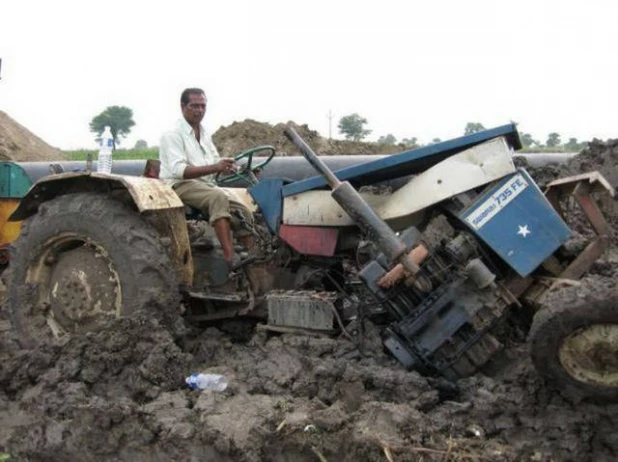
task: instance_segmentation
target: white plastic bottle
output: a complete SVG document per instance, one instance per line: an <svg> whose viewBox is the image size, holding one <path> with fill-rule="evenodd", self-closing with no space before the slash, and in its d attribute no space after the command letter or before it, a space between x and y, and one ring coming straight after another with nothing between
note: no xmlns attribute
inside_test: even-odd
<svg viewBox="0 0 618 462"><path fill-rule="evenodd" d="M113 139L110 126L106 126L103 133L101 137L97 165L97 171L101 173L111 173L112 163L112 159Z"/></svg>
<svg viewBox="0 0 618 462"><path fill-rule="evenodd" d="M217 374L195 373L187 377L185 381L192 390L198 389L203 390L224 391L228 385L228 381L224 376Z"/></svg>

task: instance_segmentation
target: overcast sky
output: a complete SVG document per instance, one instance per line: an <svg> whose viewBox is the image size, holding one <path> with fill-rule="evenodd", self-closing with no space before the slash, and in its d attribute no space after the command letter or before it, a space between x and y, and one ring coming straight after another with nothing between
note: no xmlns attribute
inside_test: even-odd
<svg viewBox="0 0 618 462"><path fill-rule="evenodd" d="M307 124L325 136L339 137L337 123L342 116L356 112L367 119L372 141L391 132L397 139L416 137L422 142L461 136L467 122L479 122L488 128L516 121L522 131L543 142L551 131L581 140L618 138L618 26L618 3L614 0L563 1L559 0L465 0L400 1L316 0L297 2L292 0L136 1L3 0L0 9L0 56L2 63L0 86L0 109L50 144L63 149L96 147L88 122L110 104L133 108L136 125L121 146L132 147L139 138L158 146L159 136L180 116L179 95L184 87L197 86L206 90L209 105L205 121L210 130L249 118L274 124L291 120Z"/></svg>

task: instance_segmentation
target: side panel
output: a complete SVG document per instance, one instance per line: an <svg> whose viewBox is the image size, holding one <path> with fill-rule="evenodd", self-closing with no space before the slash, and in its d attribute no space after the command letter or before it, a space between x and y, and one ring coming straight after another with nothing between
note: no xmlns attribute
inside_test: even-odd
<svg viewBox="0 0 618 462"><path fill-rule="evenodd" d="M295 226L281 225L279 231L279 236L293 248L300 253L306 255L327 256L329 257L334 255L338 239L338 228L326 228L303 226Z"/></svg>
<svg viewBox="0 0 618 462"><path fill-rule="evenodd" d="M261 181L256 185L251 187L249 191L254 200L258 205L263 215L269 230L273 233L277 233L281 222L282 208L282 200L281 191L284 181L281 179L266 179Z"/></svg>
<svg viewBox="0 0 618 462"><path fill-rule="evenodd" d="M15 241L19 235L21 230L21 222L11 222L7 220L10 216L19 205L19 199L8 199L0 198L0 249L6 248L11 243Z"/></svg>
<svg viewBox="0 0 618 462"><path fill-rule="evenodd" d="M460 193L491 182L515 171L509 147L504 139L499 138L476 146L447 159L411 179L407 184L391 194L361 193L363 198L381 218L389 223L395 221L409 225L415 222L414 215L433 205ZM309 191L284 198L283 223L291 225L332 226L349 226L355 224L344 210L330 197L330 191Z"/></svg>
<svg viewBox="0 0 618 462"><path fill-rule="evenodd" d="M0 162L0 198L14 198L19 199L25 196L33 183L23 168L17 164L12 162Z"/></svg>
<svg viewBox="0 0 618 462"><path fill-rule="evenodd" d="M451 156L495 138L501 137L507 141L508 145L516 149L521 149L521 144L517 130L513 123L461 137L412 150L388 156L378 160L348 167L334 172L338 179L342 181L347 180L356 187L374 184L381 181L389 180L423 172L436 165ZM316 176L284 186L282 193L284 197L315 189L324 188L327 184L325 179L321 176Z"/></svg>
<svg viewBox="0 0 618 462"><path fill-rule="evenodd" d="M462 211L459 216L462 221L497 253L520 275L524 277L532 272L564 242L572 233L529 175L522 169L500 181L470 206Z"/></svg>
<svg viewBox="0 0 618 462"><path fill-rule="evenodd" d="M23 168L17 164L12 162L0 162L0 264L5 263L8 259L8 246L18 238L21 230L21 222L15 222L9 221L9 218L18 207L21 198L25 196L33 184Z"/></svg>

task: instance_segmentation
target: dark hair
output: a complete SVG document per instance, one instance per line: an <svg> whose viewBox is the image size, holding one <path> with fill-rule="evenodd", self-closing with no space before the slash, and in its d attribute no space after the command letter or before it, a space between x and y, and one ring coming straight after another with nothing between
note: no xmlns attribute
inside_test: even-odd
<svg viewBox="0 0 618 462"><path fill-rule="evenodd" d="M205 93L202 89L198 88L187 88L182 92L181 97L181 106L185 106L189 101L189 95L194 94L200 95L204 95L205 97Z"/></svg>

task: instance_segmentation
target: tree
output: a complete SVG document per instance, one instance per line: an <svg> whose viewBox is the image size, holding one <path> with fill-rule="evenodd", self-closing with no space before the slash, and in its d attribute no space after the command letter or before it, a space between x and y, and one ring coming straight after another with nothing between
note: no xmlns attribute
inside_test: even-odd
<svg viewBox="0 0 618 462"><path fill-rule="evenodd" d="M420 146L416 137L413 137L409 138L404 138L401 142L402 144L408 148L416 149L416 148L420 147Z"/></svg>
<svg viewBox="0 0 618 462"><path fill-rule="evenodd" d="M388 134L388 135L380 137L377 142L379 144L389 145L393 145L396 144L396 139L393 134Z"/></svg>
<svg viewBox="0 0 618 462"><path fill-rule="evenodd" d="M99 139L106 126L110 126L114 144L114 149L116 148L116 144L120 144L120 137L125 137L130 133L131 129L135 124L133 120L133 112L130 108L122 106L109 106L101 113L93 118L90 124L90 131L95 133Z"/></svg>
<svg viewBox="0 0 618 462"><path fill-rule="evenodd" d="M144 149L148 147L148 145L146 141L142 139L140 139L136 141L134 149Z"/></svg>
<svg viewBox="0 0 618 462"><path fill-rule="evenodd" d="M363 139L372 132L371 131L363 128L368 123L366 119L355 113L350 115L342 117L339 122L338 126L340 134L344 134L345 138L349 140L359 141Z"/></svg>
<svg viewBox="0 0 618 462"><path fill-rule="evenodd" d="M560 145L561 143L560 136L557 132L553 132L549 134L546 142L546 146L549 147L556 147Z"/></svg>
<svg viewBox="0 0 618 462"><path fill-rule="evenodd" d="M464 135L468 135L479 132L485 130L485 128L481 123L473 122L468 122L465 128Z"/></svg>
<svg viewBox="0 0 618 462"><path fill-rule="evenodd" d="M521 134L520 135L520 139L522 144L524 148L529 148L534 145L538 145L539 143L535 140L533 139L531 134L527 133L523 133Z"/></svg>
<svg viewBox="0 0 618 462"><path fill-rule="evenodd" d="M434 138L431 143L432 144L436 144L441 142L443 141L439 138Z"/></svg>
<svg viewBox="0 0 618 462"><path fill-rule="evenodd" d="M578 143L577 138L569 138L569 141L566 143L564 145L565 150L571 152L578 152L585 148L587 148L586 147L588 143L584 141L585 142L579 142Z"/></svg>

